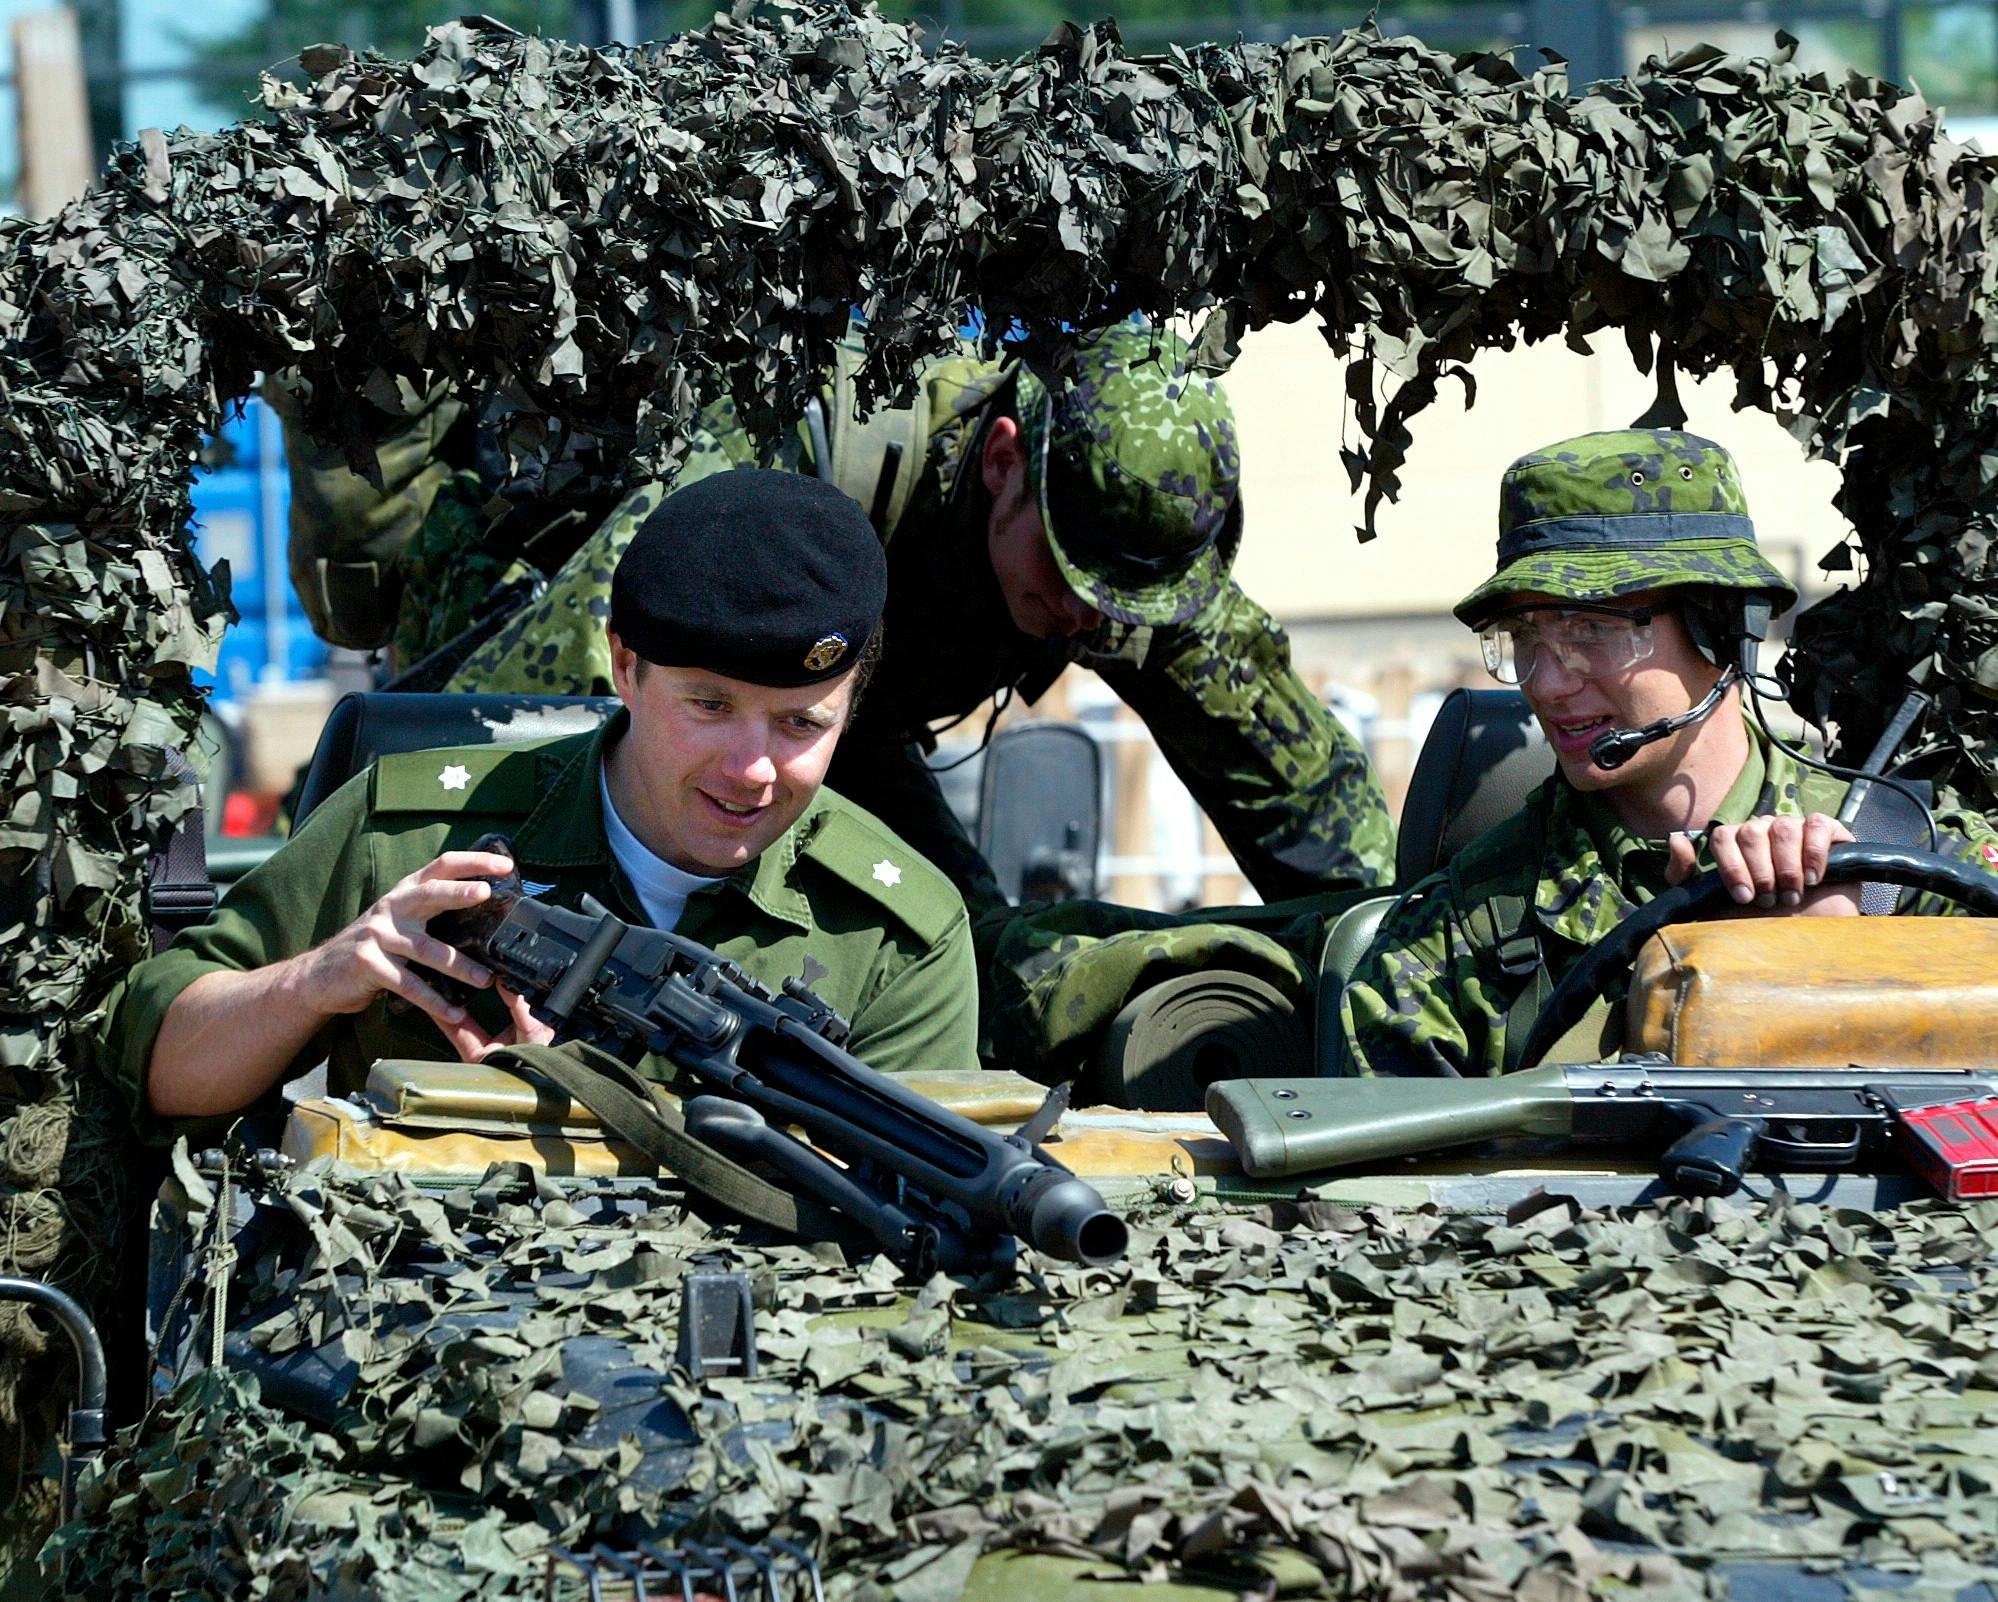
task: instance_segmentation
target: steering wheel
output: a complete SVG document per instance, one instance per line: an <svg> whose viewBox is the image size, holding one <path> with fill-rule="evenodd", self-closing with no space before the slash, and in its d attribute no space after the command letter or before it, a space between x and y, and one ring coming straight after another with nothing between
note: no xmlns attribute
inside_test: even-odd
<svg viewBox="0 0 1998 1602"><path fill-rule="evenodd" d="M1537 1065L1548 1051L1629 968L1645 939L1669 924L1697 919L1721 906L1736 908L1718 869L1710 869L1642 905L1593 945L1557 984L1532 1025L1519 1065L1522 1069ZM1928 851L1861 843L1841 843L1831 847L1821 885L1861 881L1884 882L1937 893L1963 904L1983 916L1998 916L1998 878L1955 858Z"/></svg>

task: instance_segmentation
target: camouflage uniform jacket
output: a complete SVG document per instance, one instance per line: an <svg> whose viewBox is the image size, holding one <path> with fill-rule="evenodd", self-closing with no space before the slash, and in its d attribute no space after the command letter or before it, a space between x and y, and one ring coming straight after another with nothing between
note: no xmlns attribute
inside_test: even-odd
<svg viewBox="0 0 1998 1602"><path fill-rule="evenodd" d="M350 923L402 878L448 850L465 849L490 829L512 835L522 876L554 904L575 908L587 892L635 924L646 919L611 855L603 820L599 777L604 749L626 726L622 712L601 730L558 740L389 755L330 797L279 852L238 883L210 918L124 978L106 1011L105 1063L144 1123L145 1075L154 1039L174 998L204 972L252 969L311 949ZM882 1071L975 1067L976 991L967 914L953 888L876 820L829 790L822 790L791 829L739 872L690 896L677 932L712 947L773 988L790 976L807 977L819 995L854 1024L848 1049ZM380 997L361 1013L329 1023L302 1061L329 1060L329 1088L336 1094L359 1089L377 1057L448 1057L446 1044L425 1015L394 998ZM490 1032L504 1023L495 996L476 996L473 1012Z"/></svg>
<svg viewBox="0 0 1998 1602"><path fill-rule="evenodd" d="M990 499L977 468L983 423L1010 388L1013 369L958 356L934 363L924 374L929 428L924 469L887 539L890 569L884 658L831 773L831 783L872 809L949 875L976 907L992 905L998 892L912 746L930 746L933 723L970 717L998 697L1038 698L1072 659L1088 662L1138 711L1263 898L1274 899L1382 882L1392 875L1394 828L1364 752L1294 672L1284 631L1232 582L1187 625L1130 635L1110 655L1092 655L1074 640L1029 638L1012 623L985 552ZM555 577L550 593L469 658L449 688L548 694L606 693L611 687L603 628L610 575L631 533L665 494L657 484L635 490ZM713 408L678 485L756 460L753 445L725 403ZM810 472L809 445L787 439L785 464Z"/></svg>
<svg viewBox="0 0 1998 1602"><path fill-rule="evenodd" d="M1347 1058L1359 1072L1490 1076L1504 1071L1508 1011L1534 981L1532 965L1500 955L1503 932L1492 910L1505 897L1530 909L1520 944L1529 957L1534 946L1551 982L1557 983L1588 947L1666 887L1666 841L1640 838L1619 824L1602 798L1575 790L1556 774L1535 791L1519 814L1472 841L1450 867L1418 883L1390 913L1345 990L1341 1009ZM1837 814L1847 782L1797 765L1750 721L1751 756L1711 821L1738 824L1756 815ZM1969 812L1938 811L1939 849L1987 870L1998 864L1998 834L1984 817ZM1921 915L1959 914L1963 909L1939 896L1912 896L1901 911ZM1700 867L1713 866L1702 842Z"/></svg>

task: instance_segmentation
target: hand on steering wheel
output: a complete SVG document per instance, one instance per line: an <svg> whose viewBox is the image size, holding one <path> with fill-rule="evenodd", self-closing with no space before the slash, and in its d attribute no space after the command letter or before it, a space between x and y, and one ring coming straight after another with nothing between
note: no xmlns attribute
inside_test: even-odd
<svg viewBox="0 0 1998 1602"><path fill-rule="evenodd" d="M1716 868L1667 891L1635 910L1585 953L1556 986L1536 1018L1519 1061L1520 1069L1536 1066L1548 1050L1629 967L1642 943L1659 929L1673 923L1691 921L1735 905L1722 873ZM1914 849L1863 844L1841 844L1830 847L1822 880L1826 885L1857 881L1877 881L1937 893L1961 903L1982 916L1998 916L1998 878L1954 857Z"/></svg>

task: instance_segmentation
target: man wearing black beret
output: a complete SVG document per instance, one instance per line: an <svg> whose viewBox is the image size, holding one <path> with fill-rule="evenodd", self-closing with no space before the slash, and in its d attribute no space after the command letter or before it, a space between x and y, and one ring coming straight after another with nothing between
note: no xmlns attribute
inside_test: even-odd
<svg viewBox="0 0 1998 1602"><path fill-rule="evenodd" d="M320 806L285 847L237 885L211 917L126 978L107 1010L106 1052L142 1117L226 1114L252 1103L287 1073L326 1058L332 1093L357 1090L377 1057L478 1057L499 1042L546 1037L515 996L493 992L486 970L424 930L432 916L482 901L509 859L469 847L491 830L513 838L520 875L546 900L573 907L590 893L628 920L677 930L723 953L769 985L799 976L854 1023L850 1049L882 1071L974 1067L977 991L966 912L952 885L870 815L820 787L878 648L887 572L881 545L859 506L827 485L793 473L750 471L715 477L664 500L635 535L612 580L607 644L622 709L599 732L546 742L388 755ZM434 986L439 972L488 992L460 1007Z"/></svg>

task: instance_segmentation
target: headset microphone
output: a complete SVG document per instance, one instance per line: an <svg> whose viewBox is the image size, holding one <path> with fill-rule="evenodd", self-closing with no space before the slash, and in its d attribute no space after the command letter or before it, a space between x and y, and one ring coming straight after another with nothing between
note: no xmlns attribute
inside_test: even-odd
<svg viewBox="0 0 1998 1602"><path fill-rule="evenodd" d="M1729 687L1742 676L1738 666L1730 664L1700 702L1685 712L1656 720L1638 728L1611 730L1595 738L1589 745L1588 754L1593 765L1604 770L1614 770L1626 764L1640 749L1704 719L1714 711Z"/></svg>

